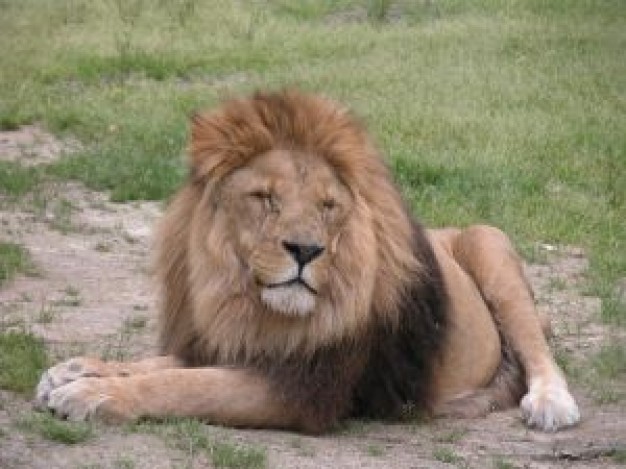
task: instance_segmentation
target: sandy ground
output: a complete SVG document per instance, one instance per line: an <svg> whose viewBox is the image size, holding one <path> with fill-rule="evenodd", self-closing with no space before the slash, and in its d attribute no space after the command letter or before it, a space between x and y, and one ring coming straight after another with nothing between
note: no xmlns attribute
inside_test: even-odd
<svg viewBox="0 0 626 469"><path fill-rule="evenodd" d="M50 183L38 196L49 202L33 210L32 201L9 202L0 200L0 240L19 242L28 249L39 275L19 277L0 288L0 320L5 327L25 325L45 339L53 356L60 359L81 353L123 359L152 354L155 341L156 300L149 267L153 227L162 209L159 203L112 204L106 194L92 192L77 183ZM582 409L583 421L577 428L551 435L525 429L515 409L475 420L441 420L415 424L352 423L345 430L317 438L278 431L236 430L206 426L214 438L266 447L269 468L515 468L604 468L619 467L611 455L626 450L626 409L623 403L599 405L585 386L576 382L570 383ZM33 412L27 398L0 391L0 468L142 468L211 467L207 454L172 447L171 443L156 435L130 433L119 427L98 426L94 439L72 446L51 442L22 430L14 424ZM555 334L553 346L577 360L589 357L608 337L623 334L598 323L600 300L580 294L587 264L584 251L570 247L542 246L547 262L528 266L528 274L537 296L538 307L552 317ZM54 158L63 146L35 125L19 131L0 134L0 159L44 164Z"/></svg>

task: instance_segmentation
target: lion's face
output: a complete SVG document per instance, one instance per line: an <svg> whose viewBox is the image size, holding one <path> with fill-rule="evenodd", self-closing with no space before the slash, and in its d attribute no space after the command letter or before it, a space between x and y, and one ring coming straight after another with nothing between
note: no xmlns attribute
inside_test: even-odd
<svg viewBox="0 0 626 469"><path fill-rule="evenodd" d="M294 150L274 150L254 158L247 166L236 170L222 181L214 195L217 217L222 217L236 252L261 300L270 310L289 315L307 315L313 311L318 301L329 294L329 271L333 263L333 254L343 227L352 209L353 198L349 190L339 179L327 162L317 156Z"/></svg>

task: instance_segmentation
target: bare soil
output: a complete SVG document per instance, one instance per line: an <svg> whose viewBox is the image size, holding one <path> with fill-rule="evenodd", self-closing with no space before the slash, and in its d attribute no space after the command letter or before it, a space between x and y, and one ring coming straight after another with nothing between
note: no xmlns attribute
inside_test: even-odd
<svg viewBox="0 0 626 469"><path fill-rule="evenodd" d="M52 162L57 159L62 152L66 152L78 147L78 142L71 140L60 141L38 125L27 125L15 130L0 132L0 160L18 162L25 166L30 166Z"/></svg>
<svg viewBox="0 0 626 469"><path fill-rule="evenodd" d="M0 288L0 323L7 327L27 327L45 339L55 360L79 354L129 359L154 353L156 304L150 269L150 257L153 227L162 209L159 203L112 204L106 194L91 192L78 183L50 183L37 195L50 203L34 207L31 199L16 204L0 200L0 240L21 243L29 252L39 275L19 277ZM206 426L215 438L267 447L269 468L505 468L603 468L620 467L612 455L626 451L626 409L623 403L599 404L585 384L571 379L570 384L582 410L583 422L576 428L551 435L526 429L516 409L473 420L444 420L397 424L351 422L342 430L319 438L278 431L237 430ZM131 433L121 427L98 426L94 439L72 446L49 442L14 425L32 413L30 402L22 396L0 391L0 468L135 468L212 467L206 453L180 448L156 435ZM612 331L599 321L600 300L581 295L587 263L584 251L574 247L543 246L547 262L528 266L528 274L536 293L538 307L552 318L554 329L553 347L576 360L586 360L609 338L624 337L622 331ZM0 134L0 159L23 160L14 155L23 132ZM58 155L58 142L44 132L43 137L31 145L34 153ZM31 157L28 164L48 163L50 156ZM58 210L58 201L69 201L69 208ZM36 135L43 130L30 128Z"/></svg>

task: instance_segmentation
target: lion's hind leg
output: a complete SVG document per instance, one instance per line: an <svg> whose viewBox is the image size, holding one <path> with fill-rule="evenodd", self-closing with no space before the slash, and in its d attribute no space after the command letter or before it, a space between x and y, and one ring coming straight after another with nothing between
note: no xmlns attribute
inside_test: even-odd
<svg viewBox="0 0 626 469"><path fill-rule="evenodd" d="M484 387L456 396L437 405L434 409L434 415L438 417L467 418L474 418L483 417L494 411L507 409L516 406L526 391L523 368L509 344L502 338L502 350L500 363L490 382Z"/></svg>
<svg viewBox="0 0 626 469"><path fill-rule="evenodd" d="M528 283L524 276L522 264L506 235L494 227L476 225L461 231L452 239L452 249L455 259L474 280L494 317L502 335L523 367L528 392L522 399L520 404L523 415L528 425L551 431L576 424L580 418L578 407L568 390L566 381L551 353L545 335L549 329L548 322L540 317L535 309L533 296Z"/></svg>

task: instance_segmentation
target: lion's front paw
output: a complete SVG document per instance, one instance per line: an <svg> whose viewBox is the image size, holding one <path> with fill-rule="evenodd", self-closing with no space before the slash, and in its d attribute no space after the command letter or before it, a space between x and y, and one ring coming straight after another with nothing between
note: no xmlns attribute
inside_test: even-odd
<svg viewBox="0 0 626 469"><path fill-rule="evenodd" d="M91 420L95 418L112 422L119 422L132 420L136 417L133 411L133 407L128 403L122 386L113 378L82 378L54 389L50 394L46 407L60 417L75 421Z"/></svg>
<svg viewBox="0 0 626 469"><path fill-rule="evenodd" d="M579 410L575 401L569 392L564 379L560 377L555 377L549 380L541 379L531 383L529 391L523 398L520 404L523 417L528 426L538 428L545 431L555 431L562 428L572 426L579 422L580 418Z"/></svg>
<svg viewBox="0 0 626 469"><path fill-rule="evenodd" d="M94 358L81 357L74 358L58 364L48 369L42 376L36 390L35 404L37 408L44 409L48 407L48 403L51 393L56 389L82 378L91 377L100 377L107 376L106 363Z"/></svg>
<svg viewBox="0 0 626 469"><path fill-rule="evenodd" d="M87 420L95 416L99 406L112 397L98 389L97 382L98 378L84 378L69 383L52 390L49 395L46 406L58 416L64 418L75 421L80 421Z"/></svg>

